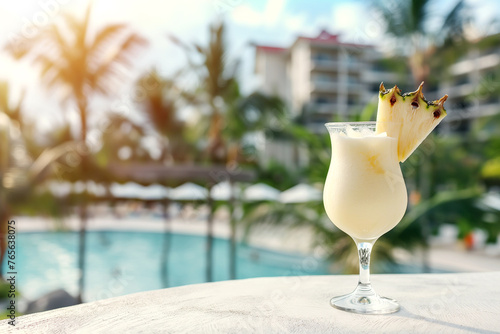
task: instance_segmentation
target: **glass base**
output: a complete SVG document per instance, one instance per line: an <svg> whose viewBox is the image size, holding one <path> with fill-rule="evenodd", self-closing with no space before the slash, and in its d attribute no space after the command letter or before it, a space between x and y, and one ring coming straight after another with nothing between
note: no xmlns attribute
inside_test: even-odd
<svg viewBox="0 0 500 334"><path fill-rule="evenodd" d="M345 311L364 314L387 314L399 311L400 307L398 303L394 300L389 298L378 296L369 284L358 284L358 286L352 293L345 295L332 298L330 302L330 305L338 309Z"/></svg>

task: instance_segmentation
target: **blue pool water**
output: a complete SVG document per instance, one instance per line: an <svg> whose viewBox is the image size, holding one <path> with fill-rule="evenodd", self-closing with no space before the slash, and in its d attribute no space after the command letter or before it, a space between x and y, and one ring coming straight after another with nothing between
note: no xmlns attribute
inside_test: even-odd
<svg viewBox="0 0 500 334"><path fill-rule="evenodd" d="M90 301L137 292L163 288L160 271L163 233L135 232L95 231L87 233L86 286L84 301ZM43 233L21 233L16 236L18 287L24 297L31 300L56 289L63 288L76 296L78 276L77 263L78 234L74 232L45 232ZM239 244L237 248L237 278L245 278L269 276L328 274L328 264L317 259L290 254L283 254ZM205 282L205 257L206 237L172 233L168 269L168 287ZM213 275L214 281L229 279L229 240L214 238Z"/></svg>

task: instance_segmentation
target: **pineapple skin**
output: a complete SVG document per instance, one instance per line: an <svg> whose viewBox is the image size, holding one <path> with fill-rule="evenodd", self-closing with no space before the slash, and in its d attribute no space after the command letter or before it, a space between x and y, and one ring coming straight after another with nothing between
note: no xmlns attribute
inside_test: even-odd
<svg viewBox="0 0 500 334"><path fill-rule="evenodd" d="M400 162L404 162L425 139L447 114L444 108L444 103L448 96L446 95L440 99L435 101L427 101L422 93L423 81L416 91L402 94L400 89L396 86L390 89L385 89L383 83L380 85L377 115L377 125L376 132L381 133L386 132L388 137L398 138L398 158Z"/></svg>

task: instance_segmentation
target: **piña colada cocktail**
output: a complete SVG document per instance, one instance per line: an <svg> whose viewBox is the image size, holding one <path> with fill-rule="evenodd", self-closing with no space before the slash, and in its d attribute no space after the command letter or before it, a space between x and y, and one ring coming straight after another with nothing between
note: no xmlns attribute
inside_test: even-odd
<svg viewBox="0 0 500 334"><path fill-rule="evenodd" d="M331 123L326 125L330 132L332 145L332 155L330 167L324 188L324 206L329 217L336 226L356 240L375 240L398 224L406 211L407 203L407 193L397 156L397 142L395 138L387 137L385 133L380 135L375 134L376 122L365 123Z"/></svg>
<svg viewBox="0 0 500 334"><path fill-rule="evenodd" d="M380 89L377 122L327 123L326 126L330 134L332 146L332 157L324 188L323 200L328 217L337 227L352 237L357 245L360 264L360 272L358 285L352 293L331 299L331 305L342 310L368 314L380 314L396 312L400 307L395 300L378 296L372 288L369 279L369 265L372 246L379 237L397 225L405 213L407 205L407 193L399 163L404 161L411 154L446 115L443 105L448 96L436 101L426 101L422 93L422 84L415 92L403 94L396 86L388 90L381 84Z"/></svg>

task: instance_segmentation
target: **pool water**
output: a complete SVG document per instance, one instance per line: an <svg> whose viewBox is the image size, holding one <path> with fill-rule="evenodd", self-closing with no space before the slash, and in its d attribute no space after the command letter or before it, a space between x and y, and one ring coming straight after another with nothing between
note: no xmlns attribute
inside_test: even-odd
<svg viewBox="0 0 500 334"><path fill-rule="evenodd" d="M164 288L161 276L161 255L164 235L162 233L144 232L92 231L87 233L87 250L84 301L90 301L142 291ZM61 288L74 295L78 292L78 278L79 272L77 268L78 232L45 232L43 233L21 233L16 236L16 259L18 288L23 296L30 300L35 299L46 293ZM328 274L328 264L318 259L291 254L283 254L240 244L237 247L237 278L247 278L269 276ZM206 237L171 233L168 263L168 287L205 282L206 256ZM229 280L229 240L215 238L213 244L213 281ZM4 272L7 271L4 263Z"/></svg>

